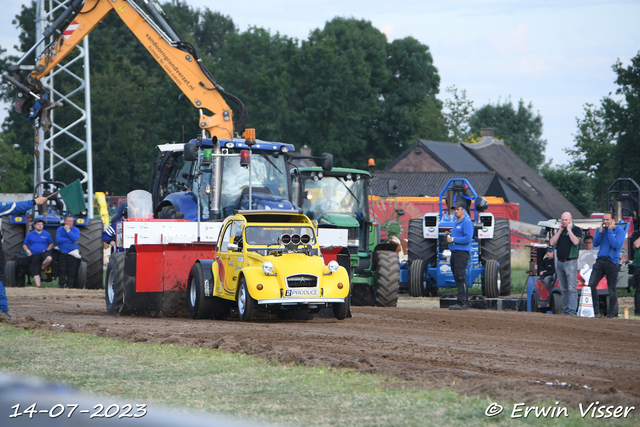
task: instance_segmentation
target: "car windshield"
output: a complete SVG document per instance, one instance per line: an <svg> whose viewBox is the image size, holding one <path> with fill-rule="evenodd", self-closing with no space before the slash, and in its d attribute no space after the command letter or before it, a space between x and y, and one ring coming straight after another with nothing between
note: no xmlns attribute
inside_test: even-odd
<svg viewBox="0 0 640 427"><path fill-rule="evenodd" d="M289 175L286 165L285 157L276 152L254 151L251 157L251 181L253 193L264 193L281 197L286 200L290 200L288 186ZM240 166L239 157L223 157L222 178L220 201L220 207L225 216L231 214L233 210L239 208L242 195L247 194L249 187L249 169Z"/></svg>
<svg viewBox="0 0 640 427"><path fill-rule="evenodd" d="M303 210L306 215L313 219L318 219L325 213L332 213L355 214L359 212L369 215L366 211L366 197L364 189L364 180L347 180L342 177L330 177L325 176L322 180L316 181L312 179L303 179Z"/></svg>
<svg viewBox="0 0 640 427"><path fill-rule="evenodd" d="M299 236L307 235L311 238L309 244L315 244L315 236L312 227L306 226L248 226L245 230L245 240L248 245L263 246L280 245L280 239L282 235Z"/></svg>

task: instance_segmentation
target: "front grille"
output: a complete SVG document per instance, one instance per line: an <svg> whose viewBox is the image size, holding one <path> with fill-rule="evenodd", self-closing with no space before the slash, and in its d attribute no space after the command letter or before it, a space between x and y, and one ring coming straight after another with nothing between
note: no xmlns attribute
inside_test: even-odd
<svg viewBox="0 0 640 427"><path fill-rule="evenodd" d="M300 275L289 276L287 279L287 286L290 288L312 288L317 287L318 277L311 275L302 274Z"/></svg>

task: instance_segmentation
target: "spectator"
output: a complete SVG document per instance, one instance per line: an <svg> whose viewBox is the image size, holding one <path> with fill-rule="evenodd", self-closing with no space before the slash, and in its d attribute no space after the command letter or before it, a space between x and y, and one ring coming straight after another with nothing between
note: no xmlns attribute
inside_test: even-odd
<svg viewBox="0 0 640 427"><path fill-rule="evenodd" d="M573 225L571 212L564 212L561 217L561 224L559 230L550 238L550 244L556 247L557 251L557 257L556 272L562 294L563 310L563 314L576 316L578 303L577 294L577 274L578 268L577 261L580 241L582 237L582 230L578 227Z"/></svg>
<svg viewBox="0 0 640 427"><path fill-rule="evenodd" d="M127 218L127 202L125 201L120 204L118 208L117 213L112 217L111 221L111 225L104 230L101 236L102 239L105 244L105 249L107 249L110 245L113 253L116 247L116 233L117 223L122 221L123 219ZM124 250L121 247L119 250L120 251Z"/></svg>
<svg viewBox="0 0 640 427"><path fill-rule="evenodd" d="M74 218L67 214L64 219L64 225L58 228L56 235L56 242L60 253L58 257L59 281L60 288L76 288L76 277L80 261L80 255L78 249L78 241L80 236L80 232L78 228L73 226L74 222Z"/></svg>
<svg viewBox="0 0 640 427"><path fill-rule="evenodd" d="M34 204L41 204L48 200L44 197L39 197L34 200L36 201L31 200L20 202L4 202L0 203L0 218L11 215L20 215L25 213L29 210L33 208ZM12 317L8 311L8 302L6 296L4 287L5 275L5 266L4 253L2 245L3 236L0 232L0 316Z"/></svg>
<svg viewBox="0 0 640 427"><path fill-rule="evenodd" d="M551 291L554 286L555 269L554 250L552 246L548 246L547 250L539 268L539 274L541 277L543 282L551 294Z"/></svg>
<svg viewBox="0 0 640 427"><path fill-rule="evenodd" d="M633 286L635 287L634 302L634 313L636 316L640 316L640 230L635 230L631 237L631 242L633 250L634 267L635 271L632 280Z"/></svg>
<svg viewBox="0 0 640 427"><path fill-rule="evenodd" d="M586 235L588 236L584 237L584 242L585 250L593 250L593 237L590 235Z"/></svg>
<svg viewBox="0 0 640 427"><path fill-rule="evenodd" d="M51 236L48 232L43 230L45 222L41 219L36 219L33 226L34 230L28 233L23 243L23 247L30 259L30 272L33 277L37 287L41 288L41 275L47 275L44 271L50 264L52 260L51 251L53 247L53 240Z"/></svg>
<svg viewBox="0 0 640 427"><path fill-rule="evenodd" d="M599 309L599 299L597 286L602 277L606 277L609 293L609 302L607 318L617 317L618 313L618 302L616 286L618 273L620 268L620 254L625 238L625 234L624 230L616 225L612 212L608 211L603 214L603 221L601 226L596 231L594 239L594 245L599 246L599 249L596 261L593 265L589 283L592 293L594 312L595 317L601 317Z"/></svg>

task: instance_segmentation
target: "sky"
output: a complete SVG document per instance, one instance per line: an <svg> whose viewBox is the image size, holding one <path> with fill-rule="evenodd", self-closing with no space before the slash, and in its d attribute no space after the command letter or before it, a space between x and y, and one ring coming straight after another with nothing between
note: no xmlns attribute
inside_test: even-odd
<svg viewBox="0 0 640 427"><path fill-rule="evenodd" d="M214 2L210 0L185 0L194 8L208 8L231 17L241 32L254 26L306 41L310 32L337 16L367 20L387 36L389 41L410 36L428 46L441 78L440 99L450 98L444 88L455 85L460 93L463 88L476 110L487 104L503 103L510 99L516 108L519 100L530 103L543 120L543 139L547 140L546 159L553 159L553 164L567 164L570 158L563 150L574 145L574 136L577 131L576 118L584 117L584 104L589 103L599 105L602 98L611 94L615 99L615 75L611 68L618 59L627 67L640 50L640 0L553 0L524 1L508 0L397 0L393 1L371 0L236 0L232 2ZM18 31L11 21L26 2L18 0L0 0L0 6L5 12L0 15L0 46L9 50L18 43Z"/></svg>

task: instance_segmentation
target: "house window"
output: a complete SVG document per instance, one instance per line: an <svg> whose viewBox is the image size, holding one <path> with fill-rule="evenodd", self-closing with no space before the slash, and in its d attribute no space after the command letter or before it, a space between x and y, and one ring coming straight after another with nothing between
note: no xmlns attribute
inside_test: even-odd
<svg viewBox="0 0 640 427"><path fill-rule="evenodd" d="M525 185L531 189L536 195L540 195L540 193L534 188L532 184L527 181L525 177L521 177L521 178Z"/></svg>

